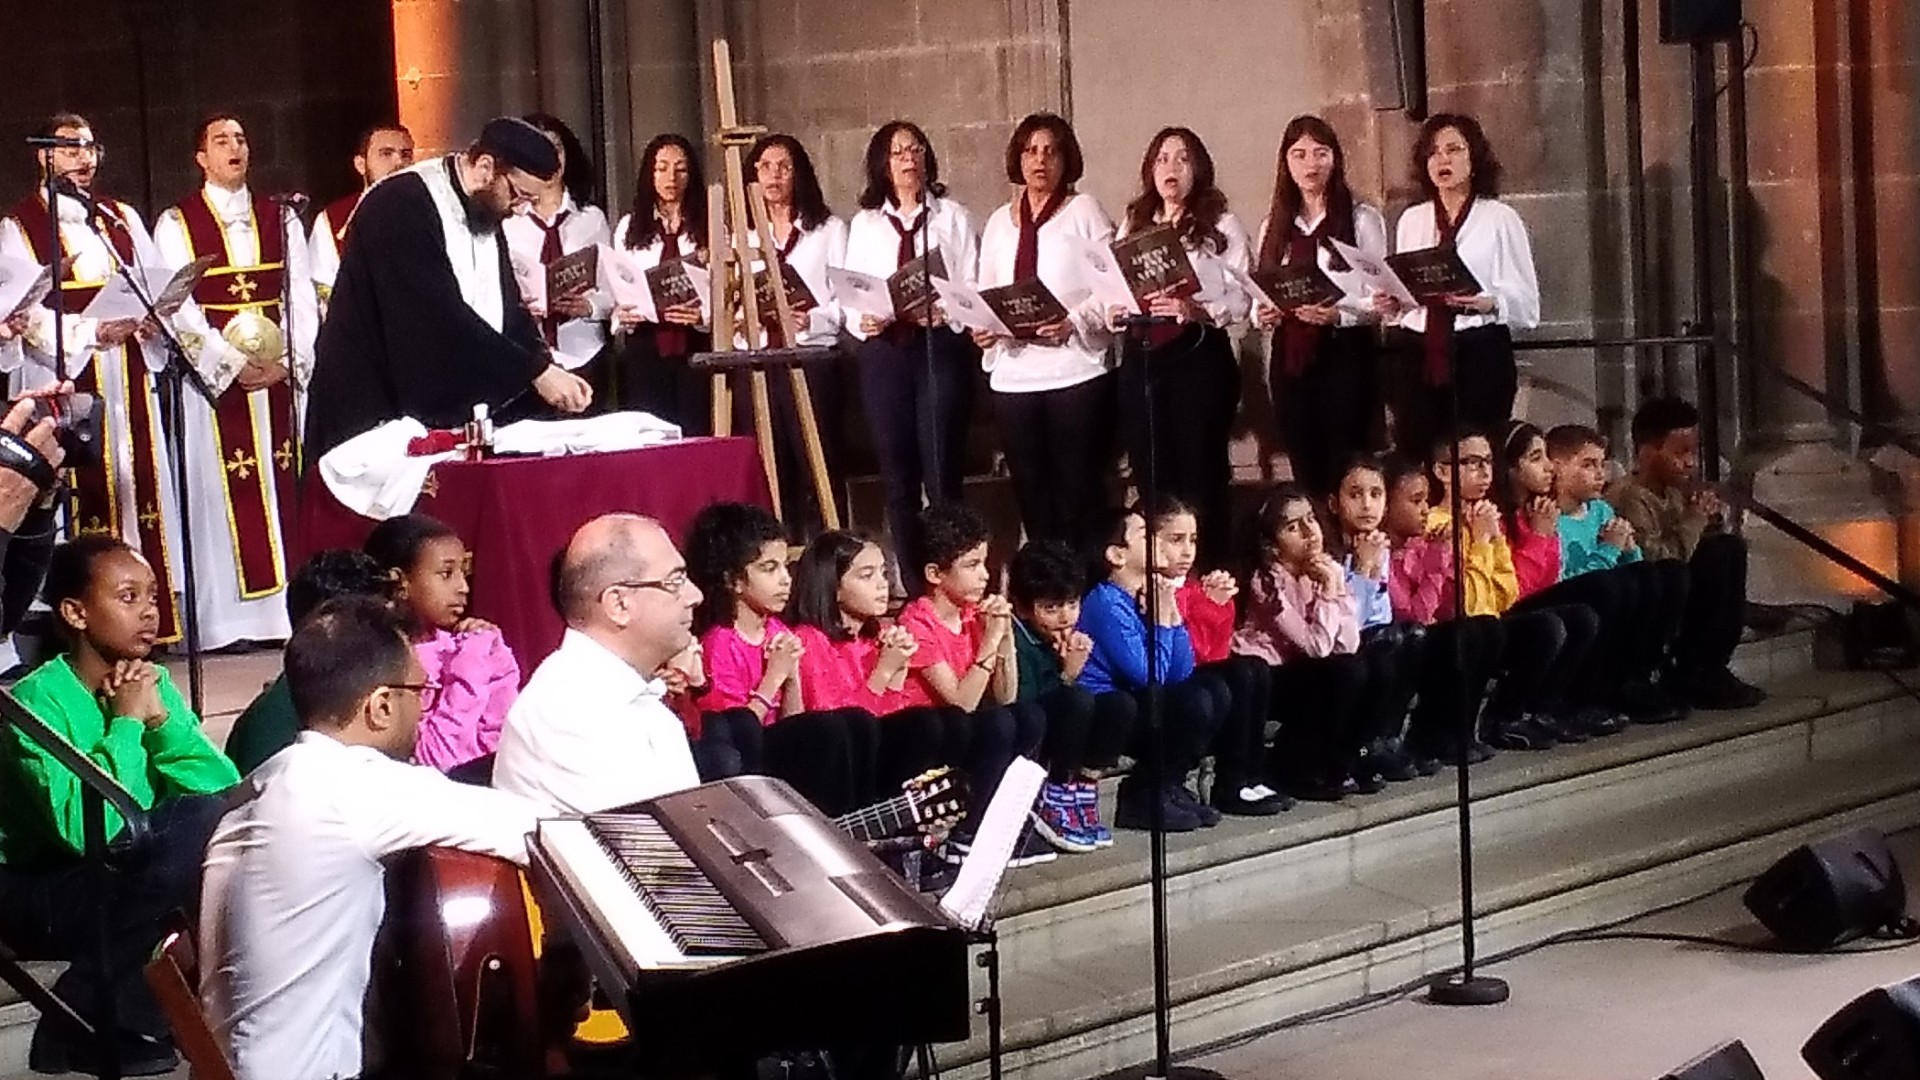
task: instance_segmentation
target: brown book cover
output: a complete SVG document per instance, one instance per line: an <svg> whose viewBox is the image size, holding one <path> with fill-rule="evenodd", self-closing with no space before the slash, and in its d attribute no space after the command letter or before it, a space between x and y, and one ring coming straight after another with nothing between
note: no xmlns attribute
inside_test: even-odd
<svg viewBox="0 0 1920 1080"><path fill-rule="evenodd" d="M908 262L888 278L888 286L896 317L925 310L934 300L930 277L951 280L940 249L934 248L927 253Z"/></svg>
<svg viewBox="0 0 1920 1080"><path fill-rule="evenodd" d="M645 271L645 275L657 312L663 312L668 308L698 303L699 296L680 259L665 261Z"/></svg>
<svg viewBox="0 0 1920 1080"><path fill-rule="evenodd" d="M1388 256L1387 262L1417 300L1424 304L1454 295L1481 295L1485 290L1460 258L1456 249L1446 246Z"/></svg>
<svg viewBox="0 0 1920 1080"><path fill-rule="evenodd" d="M810 310L818 306L816 298L796 269L783 260L779 265L789 304L796 311ZM777 311L771 278L766 269L763 267L755 272L755 290L758 309L763 317Z"/></svg>
<svg viewBox="0 0 1920 1080"><path fill-rule="evenodd" d="M1026 341L1037 340L1039 328L1067 319L1068 313L1060 301L1038 278L1020 281L1004 286L982 290L981 297L1012 333L1015 339Z"/></svg>
<svg viewBox="0 0 1920 1080"><path fill-rule="evenodd" d="M1187 251L1172 226L1161 225L1130 236L1113 244L1112 249L1130 290L1143 307L1151 296L1163 295L1179 299L1189 298L1200 293L1200 282Z"/></svg>
<svg viewBox="0 0 1920 1080"><path fill-rule="evenodd" d="M585 295L598 288L598 247L588 247L574 253L562 256L546 266L546 286L548 301Z"/></svg>
<svg viewBox="0 0 1920 1080"><path fill-rule="evenodd" d="M1336 302L1344 296L1344 292L1322 269L1315 260L1268 269L1256 269L1250 275L1253 280L1282 311L1290 311L1299 307L1320 306Z"/></svg>

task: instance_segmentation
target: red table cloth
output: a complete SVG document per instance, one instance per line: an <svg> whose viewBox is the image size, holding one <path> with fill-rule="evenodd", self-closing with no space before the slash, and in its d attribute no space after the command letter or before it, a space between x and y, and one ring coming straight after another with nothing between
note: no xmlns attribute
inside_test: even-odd
<svg viewBox="0 0 1920 1080"><path fill-rule="evenodd" d="M450 461L435 466L414 509L445 522L459 534L473 556L469 613L497 624L526 676L558 645L564 626L550 599L550 566L581 524L604 513L634 512L658 519L678 543L697 511L716 501L733 501L771 506L755 443L749 438L696 438L639 450L540 458L499 458L481 462ZM377 522L340 505L316 474L303 485L297 542L292 546L296 563L313 552L330 548L359 548Z"/></svg>

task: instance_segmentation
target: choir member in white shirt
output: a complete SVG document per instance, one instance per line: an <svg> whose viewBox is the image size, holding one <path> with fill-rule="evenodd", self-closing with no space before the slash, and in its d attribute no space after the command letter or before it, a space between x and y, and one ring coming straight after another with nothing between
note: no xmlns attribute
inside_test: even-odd
<svg viewBox="0 0 1920 1080"><path fill-rule="evenodd" d="M1239 366L1228 328L1246 319L1251 300L1219 263L1246 272L1249 259L1249 236L1216 185L1213 159L1198 135L1185 127L1166 127L1148 143L1140 168L1141 190L1127 208L1119 233L1122 237L1171 223L1198 272L1220 290L1203 302L1196 298L1154 297L1144 311L1175 321L1128 334L1120 376L1120 416L1134 484L1141 484L1148 453L1153 455L1158 490L1196 507L1199 520L1200 561L1204 568L1219 567L1232 536L1230 437L1240 398ZM1149 447L1145 411L1149 382L1153 396L1154 442Z"/></svg>
<svg viewBox="0 0 1920 1080"><path fill-rule="evenodd" d="M830 212L809 154L798 140L789 134L771 134L760 138L749 151L745 166L750 178L761 185L779 258L797 272L816 303L796 308L788 337L774 330L778 315L763 306L760 315L770 329L769 343L837 348L845 314L828 289L827 266L844 266L847 246L847 223ZM823 520L809 472L790 380L781 373L768 380L784 518L807 536L818 531ZM832 360L805 366L804 371L831 483L838 483L840 455L839 420L844 396L838 355ZM736 430L750 430L751 398L735 389ZM745 347L745 337L736 337L736 346Z"/></svg>
<svg viewBox="0 0 1920 1080"><path fill-rule="evenodd" d="M1414 176L1425 198L1404 211L1397 222L1395 252L1412 252L1451 244L1484 290L1476 295L1449 296L1442 304L1404 309L1390 297L1376 296L1376 307L1394 322L1387 346L1393 355L1391 386L1396 445L1406 452L1425 452L1436 434L1452 424L1447 377L1449 356L1455 363L1461 424L1481 430L1501 430L1510 419L1518 384L1511 329L1534 329L1540 321L1540 291L1527 227L1517 212L1497 198L1501 167L1479 123L1469 116L1437 113L1423 124L1413 152Z"/></svg>
<svg viewBox="0 0 1920 1080"><path fill-rule="evenodd" d="M1379 319L1368 300L1343 299L1330 304L1300 306L1284 312L1262 301L1254 314L1257 327L1274 331L1268 351L1268 383L1275 418L1297 482L1317 496L1330 495L1339 482L1338 469L1354 454L1375 448L1384 422L1377 375ZM1305 115L1293 118L1283 132L1270 211L1261 228L1256 265L1268 270L1313 259L1324 272L1339 273L1349 269L1330 242L1337 239L1383 259L1388 253L1385 219L1377 209L1356 199L1346 179L1344 153L1335 131L1321 117Z"/></svg>
<svg viewBox="0 0 1920 1080"><path fill-rule="evenodd" d="M201 1005L239 1080L327 1080L373 1074L382 1063L363 1059L364 1010L375 938L385 911L383 858L421 846L451 847L526 864L526 841L542 808L517 796L454 782L433 769L409 764L421 711L441 689L429 680L389 606L374 597L347 597L328 602L301 624L286 649L286 679L304 732L243 780L239 800L222 818L206 849L198 936Z"/></svg>
<svg viewBox="0 0 1920 1080"><path fill-rule="evenodd" d="M309 242L311 272L322 318L338 274L341 253L349 233L352 217L365 191L384 177L413 165L415 146L409 130L397 124L383 124L367 129L360 136L352 162L353 168L362 181L360 189L328 204L314 219Z"/></svg>
<svg viewBox="0 0 1920 1080"><path fill-rule="evenodd" d="M594 203L594 169L575 133L557 118L547 114L532 114L522 118L546 134L561 159L561 171L533 186L533 202L519 206L501 225L516 266L543 267L566 255L611 242L611 231L605 213ZM601 308L589 297L551 298L546 306L529 307L557 364L595 383L596 361L607 344L610 307Z"/></svg>
<svg viewBox="0 0 1920 1080"><path fill-rule="evenodd" d="M867 315L847 320L847 330L858 342L856 357L863 410L881 473L887 528L904 588L916 595L924 586L920 566L919 514L923 507L962 501L964 442L976 349L960 330L935 316L930 330L926 311L911 311L887 321ZM880 127L869 140L865 158L865 185L849 229L844 268L886 279L927 250L938 250L952 280L971 283L978 256L978 233L971 214L940 182L938 157L923 131L914 123L897 119Z"/></svg>
<svg viewBox="0 0 1920 1080"><path fill-rule="evenodd" d="M976 331L973 337L983 349L1000 434L1027 538L1061 540L1078 548L1108 500L1107 477L1113 451L1115 381L1108 372L1107 353L1111 338L1107 312L1089 298L1061 320L1040 330L1038 341L1015 341ZM1017 127L1007 146L1005 165L1015 195L989 218L982 236L978 282L984 289L1037 278L1059 299L1068 300L1078 277L1062 237L1077 236L1105 247L1115 236L1111 220L1093 197L1073 190L1083 171L1082 153L1070 125L1056 114L1030 114Z"/></svg>
<svg viewBox="0 0 1920 1080"><path fill-rule="evenodd" d="M685 561L659 523L635 514L611 514L594 519L577 530L560 559L554 595L568 626L561 645L539 665L509 711L496 756L493 786L561 811L590 814L698 785L699 777L681 720L665 702L666 685L656 674L693 642L693 613L703 594L689 580Z"/></svg>
<svg viewBox="0 0 1920 1080"><path fill-rule="evenodd" d="M204 176L204 185L160 216L153 239L164 263L177 268L205 255L215 260L193 293L215 333L182 337L190 360L217 397L211 404L199 393L186 393L184 442L189 473L198 479L182 498L195 539L196 586L201 642L208 649L243 641L283 641L290 631L280 593L286 581L284 538L292 528L293 488L298 474L304 390L312 370L319 311L307 267L306 237L297 216L249 188L250 143L239 119L222 113L201 122L195 159Z"/></svg>
<svg viewBox="0 0 1920 1080"><path fill-rule="evenodd" d="M624 336L613 364L609 365L609 408L643 410L680 425L686 435L711 435L711 375L692 371L687 358L710 348L710 335L698 303L688 303L660 312L661 322L644 321L636 310L615 309L613 328ZM625 250L639 268L647 270L673 258L703 266L708 225L708 193L700 160L691 141L678 134L656 135L643 150L632 208L614 228L614 246Z"/></svg>

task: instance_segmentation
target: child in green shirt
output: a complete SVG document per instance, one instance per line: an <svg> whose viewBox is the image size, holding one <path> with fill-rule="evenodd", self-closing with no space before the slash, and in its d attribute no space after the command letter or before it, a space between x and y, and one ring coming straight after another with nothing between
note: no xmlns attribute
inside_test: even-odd
<svg viewBox="0 0 1920 1080"><path fill-rule="evenodd" d="M158 630L158 585L144 557L115 536L90 535L60 546L52 555L43 592L63 634L65 649L23 678L13 691L19 702L109 774L149 815L152 835L141 852L124 859L115 897L93 896L94 876L75 872L84 848L82 784L46 751L10 726L0 730L0 861L6 868L0 899L21 926L37 932L36 939L11 944L73 961L53 990L85 1015L94 1007L102 978L114 981L122 1059L126 1066L160 1064L174 1056L163 1017L143 982L142 969L173 911L195 906L201 856L223 807L222 793L240 779L232 763L212 745L165 669L148 661ZM30 1063L36 1071L92 1071L99 1047L48 1018L35 1031ZM94 909L101 903L111 904L116 914L109 970L98 971L90 942ZM105 827L110 844L124 831L124 821L109 807Z"/></svg>

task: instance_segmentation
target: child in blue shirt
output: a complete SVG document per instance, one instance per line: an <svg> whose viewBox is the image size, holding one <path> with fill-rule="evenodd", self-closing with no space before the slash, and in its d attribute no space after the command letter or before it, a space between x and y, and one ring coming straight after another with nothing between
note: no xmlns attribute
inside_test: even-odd
<svg viewBox="0 0 1920 1080"><path fill-rule="evenodd" d="M1109 510L1099 535L1096 564L1101 578L1082 603L1079 628L1093 644L1077 685L1096 695L1118 691L1136 696L1145 715L1149 665L1146 590L1154 587L1153 682L1160 687L1164 740L1160 784L1153 784L1153 764L1148 758L1148 724L1138 724L1133 756L1139 764L1122 783L1115 822L1121 828L1148 829L1155 800L1159 801L1166 831L1183 832L1217 824L1221 815L1187 787L1186 776L1197 767L1226 713L1225 688L1217 679L1194 679L1195 654L1176 599L1176 583L1162 574L1149 572L1146 549L1147 519L1142 509Z"/></svg>

